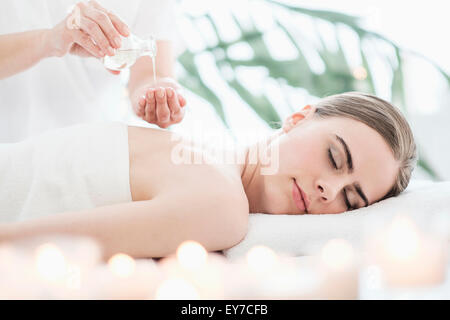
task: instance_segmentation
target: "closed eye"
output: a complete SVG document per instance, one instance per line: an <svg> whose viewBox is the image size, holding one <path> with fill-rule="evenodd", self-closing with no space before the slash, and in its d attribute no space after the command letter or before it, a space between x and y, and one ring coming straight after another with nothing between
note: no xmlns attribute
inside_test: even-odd
<svg viewBox="0 0 450 320"><path fill-rule="evenodd" d="M350 204L348 200L347 193L346 195L345 187L342 193L343 193L343 197L345 204L347 207L347 211L350 211L354 209ZM334 169L339 170L337 167L337 165L331 152L331 150L332 149L328 148L328 156L332 165Z"/></svg>

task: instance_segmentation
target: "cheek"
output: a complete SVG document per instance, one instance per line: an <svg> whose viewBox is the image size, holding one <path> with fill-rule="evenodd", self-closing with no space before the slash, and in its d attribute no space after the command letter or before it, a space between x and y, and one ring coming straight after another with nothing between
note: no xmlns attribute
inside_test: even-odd
<svg viewBox="0 0 450 320"><path fill-rule="evenodd" d="M304 140L297 139L299 140L293 140L280 148L280 173L295 174L303 174L301 173L313 174L322 170L326 164L326 154L325 149L318 141L303 139Z"/></svg>

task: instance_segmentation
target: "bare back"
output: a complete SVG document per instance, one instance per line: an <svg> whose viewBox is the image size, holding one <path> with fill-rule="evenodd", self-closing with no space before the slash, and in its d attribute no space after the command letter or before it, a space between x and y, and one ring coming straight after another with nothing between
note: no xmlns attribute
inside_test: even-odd
<svg viewBox="0 0 450 320"><path fill-rule="evenodd" d="M128 127L129 138L130 174L130 184L133 201L149 200L163 193L175 194L188 193L193 197L198 197L200 201L208 196L208 192L215 188L234 195L238 194L243 202L247 202L241 179L238 165L178 163L176 157L181 152L189 152L193 155L202 151L192 149L192 145L189 140L183 139L172 132L164 130L135 127Z"/></svg>

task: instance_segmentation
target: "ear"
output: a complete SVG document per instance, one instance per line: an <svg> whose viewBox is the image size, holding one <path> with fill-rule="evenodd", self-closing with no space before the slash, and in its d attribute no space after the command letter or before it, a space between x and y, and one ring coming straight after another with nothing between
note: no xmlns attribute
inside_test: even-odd
<svg viewBox="0 0 450 320"><path fill-rule="evenodd" d="M316 110L315 106L307 105L306 106L302 108L303 109L299 111L294 113L288 117L285 121L283 125L283 130L286 134L288 132L297 125L297 123L308 120L312 118Z"/></svg>

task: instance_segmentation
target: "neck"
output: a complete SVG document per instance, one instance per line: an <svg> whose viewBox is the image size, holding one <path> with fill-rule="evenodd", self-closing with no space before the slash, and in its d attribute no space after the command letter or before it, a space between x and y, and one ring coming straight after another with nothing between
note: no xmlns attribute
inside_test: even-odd
<svg viewBox="0 0 450 320"><path fill-rule="evenodd" d="M240 169L241 179L249 204L250 213L264 213L264 177L261 173L261 161L258 143L246 147L245 152L245 160L243 164L239 165ZM278 131L267 140L267 145L271 145L269 144L283 133Z"/></svg>
<svg viewBox="0 0 450 320"><path fill-rule="evenodd" d="M253 145L246 148L245 153L245 160L244 164L240 165L241 180L249 203L249 207L250 213L256 213L261 212L262 208L262 194L263 186L261 177L260 172L261 164L258 152L256 158L256 164L254 159L250 159L250 155L252 151L252 149L257 148L257 145Z"/></svg>

